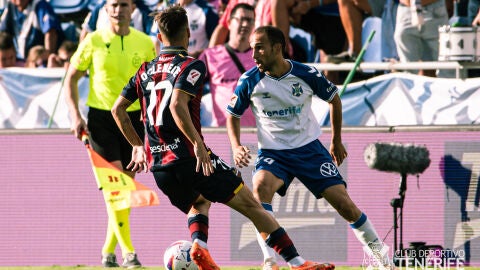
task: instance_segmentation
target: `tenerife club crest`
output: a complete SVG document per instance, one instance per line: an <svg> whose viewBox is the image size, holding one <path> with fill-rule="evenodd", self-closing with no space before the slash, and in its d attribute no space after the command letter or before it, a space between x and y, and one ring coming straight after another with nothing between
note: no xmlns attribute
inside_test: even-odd
<svg viewBox="0 0 480 270"><path fill-rule="evenodd" d="M298 97L302 95L303 94L303 90L300 84L301 83L294 83L292 86L292 95L296 97Z"/></svg>

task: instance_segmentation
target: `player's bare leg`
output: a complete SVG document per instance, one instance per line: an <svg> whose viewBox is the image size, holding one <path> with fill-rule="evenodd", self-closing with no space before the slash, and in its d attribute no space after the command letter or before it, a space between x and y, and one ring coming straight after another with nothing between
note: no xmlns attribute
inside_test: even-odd
<svg viewBox="0 0 480 270"><path fill-rule="evenodd" d="M240 191L226 204L251 220L267 245L280 255L289 265L292 270L331 270L336 267L332 264L327 264L307 261L299 255L293 243L288 235L282 227L278 223L272 215L268 214L265 210L255 198L247 186L243 186Z"/></svg>
<svg viewBox="0 0 480 270"><path fill-rule="evenodd" d="M253 194L256 200L260 202L263 208L274 218L273 208L272 210L271 203L274 195L277 190L283 185L283 181L275 177L271 172L264 170L260 170L255 173L253 180ZM268 246L261 234L256 230L257 241L262 251L264 258L263 267L262 265L263 270L278 270L278 266L276 254L275 250Z"/></svg>
<svg viewBox="0 0 480 270"><path fill-rule="evenodd" d="M350 197L344 185L335 185L326 189L322 194L322 195L337 211L349 224L358 240L365 246L369 248L372 252L380 266L390 269L391 263L387 253L383 251L384 244L379 237L373 225L367 217L355 204Z"/></svg>

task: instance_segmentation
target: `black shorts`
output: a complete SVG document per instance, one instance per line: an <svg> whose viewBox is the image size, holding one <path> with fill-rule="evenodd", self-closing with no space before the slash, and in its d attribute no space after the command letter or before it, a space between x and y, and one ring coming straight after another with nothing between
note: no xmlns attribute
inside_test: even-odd
<svg viewBox="0 0 480 270"><path fill-rule="evenodd" d="M344 51L346 42L346 34L343 27L341 20L339 16L331 15L326 15L319 13L313 9L304 15L302 17L300 28L310 33L314 36L315 44L316 48L323 50L327 54L338 54Z"/></svg>
<svg viewBox="0 0 480 270"><path fill-rule="evenodd" d="M183 212L187 213L200 194L211 202L215 202L226 203L242 188L244 184L239 172L212 153L210 155L215 168L214 173L209 176L204 176L202 171L196 173L196 159L191 159L153 172L156 183L159 188L169 199L172 204Z"/></svg>
<svg viewBox="0 0 480 270"><path fill-rule="evenodd" d="M96 109L94 108L89 108L88 117L88 124L87 124L90 134L89 142L93 149L109 162L121 160L123 168L126 169L126 166L131 162L132 147L128 141L124 137L117 125L110 111ZM127 112L132 122L135 129L143 142L145 134L145 129L140 117L140 111L133 112Z"/></svg>

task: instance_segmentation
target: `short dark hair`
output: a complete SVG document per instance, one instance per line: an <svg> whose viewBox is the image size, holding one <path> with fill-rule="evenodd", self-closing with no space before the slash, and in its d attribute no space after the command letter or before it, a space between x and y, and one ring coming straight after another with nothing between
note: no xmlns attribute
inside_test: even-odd
<svg viewBox="0 0 480 270"><path fill-rule="evenodd" d="M2 32L4 31L0 32L0 50L16 49L15 48L13 36L6 32Z"/></svg>
<svg viewBox="0 0 480 270"><path fill-rule="evenodd" d="M66 52L73 53L77 50L78 46L78 43L73 41L68 40L64 40L66 41L63 41L59 48L59 50L62 49L64 49Z"/></svg>
<svg viewBox="0 0 480 270"><path fill-rule="evenodd" d="M238 9L243 9L254 12L255 14L255 10L254 6L251 5L246 3L240 3L236 5L235 5L231 11L230 15L230 19L232 18Z"/></svg>
<svg viewBox="0 0 480 270"><path fill-rule="evenodd" d="M272 26L260 26L253 32L258 33L264 33L266 34L269 41L272 46L276 44L281 44L282 50L284 53L286 50L286 44L285 37L283 33L279 28Z"/></svg>
<svg viewBox="0 0 480 270"><path fill-rule="evenodd" d="M182 30L187 30L189 26L188 25L188 19L187 14L184 8L178 5L173 5L159 12L155 15L154 19L157 24L159 31L164 34L170 39L175 40L180 37L183 32Z"/></svg>

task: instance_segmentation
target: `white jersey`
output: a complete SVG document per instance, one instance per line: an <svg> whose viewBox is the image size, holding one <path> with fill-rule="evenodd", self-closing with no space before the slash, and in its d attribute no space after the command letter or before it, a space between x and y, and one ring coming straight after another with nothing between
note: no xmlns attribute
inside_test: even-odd
<svg viewBox="0 0 480 270"><path fill-rule="evenodd" d="M297 148L305 145L320 137L320 127L312 111L312 96L316 95L323 100L329 102L339 89L332 83L326 79L324 75L315 68L295 61L288 60L291 65L290 70L280 78L274 78L260 71L256 66L245 73L239 80L230 102L227 107L227 112L239 118L250 105L256 120L258 143L259 148L280 150Z"/></svg>
<svg viewBox="0 0 480 270"><path fill-rule="evenodd" d="M189 25L190 34L188 47L187 49L189 53L200 52L207 48L209 43L210 38L218 24L219 18L214 6L205 0L194 0L183 7L187 14ZM156 22L152 26L151 33L158 33L159 31ZM167 7L164 5L160 5L158 10L162 10Z"/></svg>
<svg viewBox="0 0 480 270"><path fill-rule="evenodd" d="M218 15L214 9L214 7L205 1L196 0L183 7L186 10L189 23L190 35L188 49L189 52L193 53L208 48L209 40L215 28L218 23Z"/></svg>

